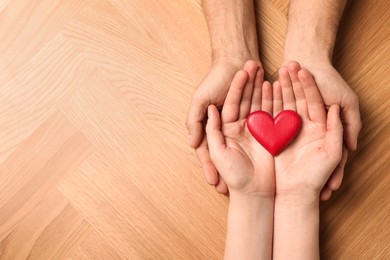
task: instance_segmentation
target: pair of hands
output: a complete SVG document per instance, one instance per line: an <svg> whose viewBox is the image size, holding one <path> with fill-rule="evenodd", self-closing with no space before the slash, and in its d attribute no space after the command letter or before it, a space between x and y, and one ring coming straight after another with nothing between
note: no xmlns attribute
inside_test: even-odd
<svg viewBox="0 0 390 260"><path fill-rule="evenodd" d="M279 196L317 197L341 159L343 147L343 128L339 116L339 105L332 105L327 114L321 95L311 74L307 70L303 69L295 62L290 62L287 66L280 69L279 81L275 82L273 88L269 82L263 80L263 74L262 70L255 61L247 61L242 71L238 71L233 79L220 115L215 105L209 105L208 110L208 120L206 128L207 140L211 159L229 188L231 194L248 194L263 197L273 197L275 193ZM302 129L294 141L280 154L275 158L267 151L253 138L246 125L246 119L250 112L261 110L275 116L283 110L295 110L302 118ZM338 189L339 181L329 186Z"/></svg>
<svg viewBox="0 0 390 260"><path fill-rule="evenodd" d="M235 74L240 68L240 63L227 60L220 60L214 63L209 73L194 94L191 104L187 119L187 127L190 133L190 142L192 147L196 149L196 153L201 163L207 182L212 185L216 185L217 191L221 193L228 193L226 184L219 174L210 158L206 137L203 128L208 105L213 103L219 107L224 104L226 96ZM360 117L357 97L347 84L333 67L328 63L320 63L312 66L309 64L306 65L314 76L326 106L328 107L333 104L338 104L341 110L341 115L345 125L344 139L349 150L356 150L357 137L361 127ZM344 146L341 160L321 192L321 199L326 200L330 198L332 191L337 190L341 184L348 153ZM263 82L264 72L259 61L254 62L259 66L256 77L248 75L248 85L252 81L256 85L259 85L253 81ZM290 79L285 76L288 74L286 67L282 67L279 72L279 82L274 85L283 84L289 84ZM287 66L289 67L297 69L297 65ZM269 83L265 83L265 87L270 86ZM290 80L297 81L294 77Z"/></svg>

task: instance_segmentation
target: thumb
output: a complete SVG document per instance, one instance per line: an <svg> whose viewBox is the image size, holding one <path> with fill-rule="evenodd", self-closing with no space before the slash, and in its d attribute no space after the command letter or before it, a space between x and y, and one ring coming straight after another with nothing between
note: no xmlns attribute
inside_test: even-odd
<svg viewBox="0 0 390 260"><path fill-rule="evenodd" d="M213 160L214 159L216 154L220 154L225 150L226 146L225 139L221 131L221 122L220 115L215 105L210 105L208 108L208 117L209 115L208 121L206 126L207 140L209 146L210 156Z"/></svg>
<svg viewBox="0 0 390 260"><path fill-rule="evenodd" d="M189 110L186 121L186 126L189 132L190 138L190 144L192 148L198 148L202 141L204 132L203 123L207 111L207 107L208 103L205 99L194 97L193 96Z"/></svg>
<svg viewBox="0 0 390 260"><path fill-rule="evenodd" d="M340 109L338 105L332 105L329 109L327 119L327 130L325 138L325 148L329 155L330 155L335 158L337 158L337 163L341 160L343 144L343 127L340 118Z"/></svg>
<svg viewBox="0 0 390 260"><path fill-rule="evenodd" d="M345 107L342 112L342 117L344 122L345 128L345 140L349 150L354 151L352 150L356 150L357 146L357 140L360 130L362 126L359 109L358 105L354 105L351 107Z"/></svg>

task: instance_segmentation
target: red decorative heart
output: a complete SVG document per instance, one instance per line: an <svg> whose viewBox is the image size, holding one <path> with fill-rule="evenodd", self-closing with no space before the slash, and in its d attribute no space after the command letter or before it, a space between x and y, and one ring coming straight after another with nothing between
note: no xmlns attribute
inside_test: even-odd
<svg viewBox="0 0 390 260"><path fill-rule="evenodd" d="M301 127L301 119L299 115L295 112L290 110L286 110L281 112L274 118L266 112L262 111L257 111L250 114L247 119L247 125L249 130L256 140L267 150L274 156L278 155L295 137L298 133Z"/></svg>

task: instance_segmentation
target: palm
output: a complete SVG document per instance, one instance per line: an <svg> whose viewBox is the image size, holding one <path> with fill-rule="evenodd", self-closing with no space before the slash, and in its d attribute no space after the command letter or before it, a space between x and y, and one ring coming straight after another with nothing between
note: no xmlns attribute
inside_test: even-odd
<svg viewBox="0 0 390 260"><path fill-rule="evenodd" d="M266 192L270 192L274 187L274 173L273 175L274 162L273 158L253 137L246 126L246 118L235 122L222 125L222 132L225 137L227 147L224 156L225 165L223 167L224 169L220 171L224 173L223 177L230 188L238 189L255 190L256 186L257 191ZM260 175L256 174L256 170L260 170L261 168L264 173ZM235 169L238 171L230 171L226 169Z"/></svg>
<svg viewBox="0 0 390 260"><path fill-rule="evenodd" d="M276 180L278 184L278 189L283 190L291 190L297 183L297 181L301 182L301 185L309 187L318 187L320 190L329 176L324 176L325 179L319 178L311 173L318 171L328 171L331 169L318 169L323 165L323 161L329 160L329 155L325 145L326 128L326 124L316 122L309 121L304 122L304 126L297 138L288 148L275 159L276 165ZM289 178L285 175L291 172L298 173L294 177L294 179ZM302 165L307 165L312 166L311 168L307 167L302 172Z"/></svg>
<svg viewBox="0 0 390 260"><path fill-rule="evenodd" d="M301 192L309 188L312 192L320 192L329 178L332 172L340 161L341 157L342 143L342 128L338 113L338 106L331 106L327 115L321 95L311 74L307 70L301 69L298 64L291 62L288 68L282 68L279 73L280 80L279 87L276 92L282 102L276 102L276 110L274 106L274 114L283 109L288 109L296 111L302 117L302 127L301 131L295 140L288 148L275 158L275 165L277 188L278 193L286 192L294 190ZM274 102L279 99L274 97Z"/></svg>
<svg viewBox="0 0 390 260"><path fill-rule="evenodd" d="M209 117L206 129L211 159L229 188L230 192L238 190L248 193L256 193L260 192L268 196L273 195L275 187L274 182L274 162L273 157L260 146L250 133L246 125L246 119L250 112L262 109L269 112L269 103L263 100L272 96L272 87L269 82L263 83L263 72L254 61L246 62L244 70L240 71L235 75L225 101L221 116L214 105L209 107ZM271 100L271 110L272 108L272 98Z"/></svg>
<svg viewBox="0 0 390 260"><path fill-rule="evenodd" d="M220 61L214 62L209 72L192 96L191 105L187 117L186 124L190 134L190 142L192 147L196 149L196 153L201 163L207 182L212 185L216 185L217 190L221 193L227 193L227 187L223 180L219 175L214 165L210 159L210 157L205 136L204 135L204 123L206 119L206 109L209 104L214 104L219 107L223 105L231 83L236 72L242 68L242 62L230 60L222 60ZM260 65L259 61L256 61L256 64Z"/></svg>

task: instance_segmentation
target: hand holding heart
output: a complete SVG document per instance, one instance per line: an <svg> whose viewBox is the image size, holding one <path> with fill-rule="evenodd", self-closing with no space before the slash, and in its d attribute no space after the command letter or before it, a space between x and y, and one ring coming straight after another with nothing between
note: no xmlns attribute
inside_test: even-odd
<svg viewBox="0 0 390 260"><path fill-rule="evenodd" d="M263 82L262 74L255 62L248 62L243 69L235 75L225 101L221 117L215 105L209 106L208 113L209 116L206 128L207 138L211 158L218 171L228 186L231 195L241 192L248 194L257 194L261 196L273 198L275 192L274 169L274 163L273 156L269 153L254 139L246 126L246 119L250 113L261 109L265 111L272 112L272 87L269 82Z"/></svg>
<svg viewBox="0 0 390 260"><path fill-rule="evenodd" d="M274 88L267 82L262 83L262 79L249 80L255 74L252 69L239 71L233 80L223 108L221 118L215 106L209 106L209 118L206 129L211 159L228 186L231 193L239 192L274 195L276 180L276 195L302 195L315 194L317 197L341 158L342 150L342 127L340 119L338 106L331 106L327 115L320 93L309 71L302 69L294 71L274 83ZM275 116L284 110L296 111L302 119L302 127L296 138L287 148L274 158L251 134L247 126L247 118L249 113L261 110Z"/></svg>
<svg viewBox="0 0 390 260"><path fill-rule="evenodd" d="M343 153L343 130L341 121L339 115L339 107L332 104L327 113L324 103L317 86L312 76L309 71L300 68L299 64L292 62L289 66L281 69L279 80L274 85L274 116L284 110L289 110L296 111L300 116L302 120L302 127L300 132L296 138L285 150L275 157L275 174L277 186L276 193L279 197L283 196L304 197L311 196L318 199L320 193L328 181L332 173L340 161Z"/></svg>

